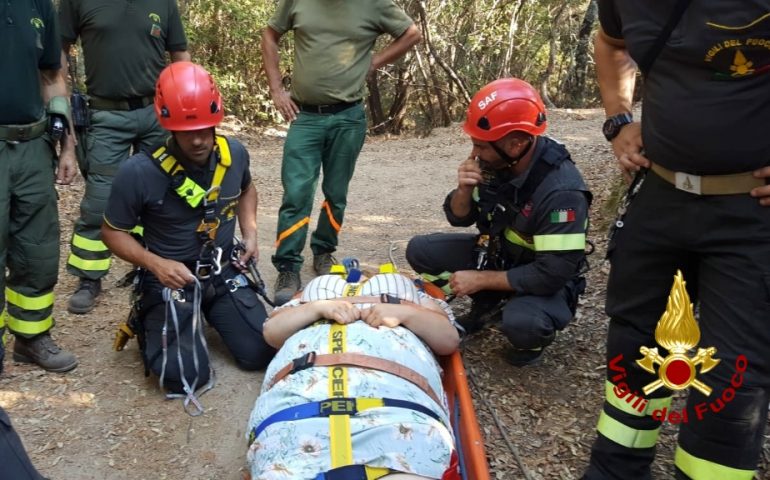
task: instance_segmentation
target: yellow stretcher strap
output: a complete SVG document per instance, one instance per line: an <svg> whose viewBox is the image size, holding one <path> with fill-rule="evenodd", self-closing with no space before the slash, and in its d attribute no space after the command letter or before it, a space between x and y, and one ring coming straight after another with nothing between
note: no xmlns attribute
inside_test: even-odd
<svg viewBox="0 0 770 480"><path fill-rule="evenodd" d="M352 439L349 415L333 415L329 417L330 439L330 458L332 468L342 467L353 463L352 448ZM329 398L342 398L348 396L348 387L347 368L343 365L329 366ZM331 326L329 332L329 352L334 353L346 353L346 326L335 322Z"/></svg>

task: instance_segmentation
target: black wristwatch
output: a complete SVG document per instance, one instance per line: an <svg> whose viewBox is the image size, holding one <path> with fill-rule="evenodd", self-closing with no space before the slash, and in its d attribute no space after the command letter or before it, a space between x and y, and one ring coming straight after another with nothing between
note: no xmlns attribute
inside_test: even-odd
<svg viewBox="0 0 770 480"><path fill-rule="evenodd" d="M612 141L619 133L623 126L633 122L633 117L631 113L620 113L607 118L602 127L602 131L607 141Z"/></svg>

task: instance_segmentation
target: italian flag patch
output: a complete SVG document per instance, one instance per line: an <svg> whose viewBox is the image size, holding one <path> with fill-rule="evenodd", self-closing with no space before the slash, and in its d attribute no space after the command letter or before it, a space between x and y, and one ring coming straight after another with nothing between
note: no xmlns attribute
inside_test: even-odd
<svg viewBox="0 0 770 480"><path fill-rule="evenodd" d="M566 223L575 221L575 213L574 209L564 209L552 210L550 214L550 223Z"/></svg>

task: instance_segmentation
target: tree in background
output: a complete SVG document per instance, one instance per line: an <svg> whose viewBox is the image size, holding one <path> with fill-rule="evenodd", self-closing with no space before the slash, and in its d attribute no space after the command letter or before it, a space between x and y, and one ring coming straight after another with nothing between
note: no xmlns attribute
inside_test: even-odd
<svg viewBox="0 0 770 480"><path fill-rule="evenodd" d="M381 69L368 79L370 130L372 134L398 134L408 129L422 132L460 120L472 92L494 79L504 76L520 77L539 87L544 98L557 107L581 107L598 105L590 45L597 17L596 0L565 2L558 0L401 0L401 4L422 30L424 41L397 63ZM261 31L275 7L273 0L180 0L180 8L184 12L191 52L195 61L205 65L215 76L227 100L228 111L245 121L266 124L281 121L271 104L267 86L263 81L259 41ZM288 82L291 48L281 48ZM292 42L291 35L286 35L281 41Z"/></svg>

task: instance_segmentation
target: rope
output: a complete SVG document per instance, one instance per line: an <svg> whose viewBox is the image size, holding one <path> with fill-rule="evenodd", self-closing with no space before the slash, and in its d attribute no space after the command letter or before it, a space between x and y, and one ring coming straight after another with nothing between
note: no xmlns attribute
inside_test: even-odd
<svg viewBox="0 0 770 480"><path fill-rule="evenodd" d="M475 380L476 373L472 367L468 366L466 368L470 374L468 378L478 395L484 405L490 413L496 425L506 444L513 455L526 480L533 480L533 479L525 465L515 445L511 442L506 433L506 429L496 413L496 410L486 397L481 389L478 385Z"/></svg>
<svg viewBox="0 0 770 480"><path fill-rule="evenodd" d="M176 337L176 353L181 382L185 393L166 393L166 399L182 398L184 411L191 416L199 416L205 411L198 397L213 388L216 382L214 373L210 366L210 381L196 392L197 386L200 376L200 365L197 346L195 344L196 337L200 340L206 357L209 358L208 347L203 330L202 313L202 288L198 279L194 278L195 286L193 292L193 312L191 328L193 363L195 370L195 378L191 386L188 382L184 370L184 363L181 351L181 339L176 305L176 301L184 301L184 290L175 290L165 287L162 292L163 299L166 304L166 313L162 330L162 347L163 355L161 372L159 382L161 390L165 390L164 384L166 368L168 361L168 331L169 317L171 319ZM195 410L191 410L191 403Z"/></svg>

